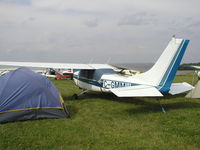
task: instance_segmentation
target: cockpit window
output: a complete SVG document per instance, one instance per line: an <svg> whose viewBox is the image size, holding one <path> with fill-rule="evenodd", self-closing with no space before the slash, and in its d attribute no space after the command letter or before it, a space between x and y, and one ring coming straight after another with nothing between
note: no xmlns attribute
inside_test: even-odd
<svg viewBox="0 0 200 150"><path fill-rule="evenodd" d="M99 80L100 80L103 74L117 74L115 73L117 72L112 69L97 69L94 74L94 79L98 81Z"/></svg>
<svg viewBox="0 0 200 150"><path fill-rule="evenodd" d="M89 79L93 79L94 74L95 70L81 70L79 74L80 77Z"/></svg>
<svg viewBox="0 0 200 150"><path fill-rule="evenodd" d="M81 70L79 74L79 75L81 78L85 78L90 79L97 80L97 81L101 79L99 78L101 78L103 74L114 74L117 72L112 69L97 69L95 70Z"/></svg>

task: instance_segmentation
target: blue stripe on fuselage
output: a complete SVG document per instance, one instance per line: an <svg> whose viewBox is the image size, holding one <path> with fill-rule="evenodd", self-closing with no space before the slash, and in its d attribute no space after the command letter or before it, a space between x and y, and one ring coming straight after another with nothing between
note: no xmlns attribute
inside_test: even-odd
<svg viewBox="0 0 200 150"><path fill-rule="evenodd" d="M74 78L83 82L93 85L100 87L102 87L102 84L95 80L88 79L86 78L82 78L76 75L74 75Z"/></svg>
<svg viewBox="0 0 200 150"><path fill-rule="evenodd" d="M118 81L112 80L106 80L102 79L99 81L94 80L85 78L77 77L79 76L74 76L74 78L83 82L99 87L108 89L113 88L127 87L139 85L140 84L137 84L129 82Z"/></svg>

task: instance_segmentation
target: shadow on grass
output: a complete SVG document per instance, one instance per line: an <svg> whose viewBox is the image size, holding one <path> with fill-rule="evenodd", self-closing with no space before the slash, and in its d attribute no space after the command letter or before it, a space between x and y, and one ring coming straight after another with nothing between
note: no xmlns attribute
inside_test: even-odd
<svg viewBox="0 0 200 150"><path fill-rule="evenodd" d="M137 102L134 99L136 98L122 98L118 97L111 93L100 93L94 92L91 92L87 93L78 97L78 99L74 99L72 94L72 96L66 96L62 98L66 101L74 101L78 100L78 101L82 100L86 100L91 99L91 100L96 99L100 99L104 100L115 101L127 103L134 103L134 101Z"/></svg>
<svg viewBox="0 0 200 150"><path fill-rule="evenodd" d="M71 101L77 100L94 99L101 99L115 101L130 103L134 103L136 102L137 104L137 100L147 99L144 96L144 98L132 98L134 97L124 98L125 97L121 98L116 96L112 93L103 93L93 92L89 92L87 93L86 93L78 97L78 99L76 99L72 96L74 95L69 96L65 96L63 97L65 101L68 101L73 100ZM173 95L166 95L163 97L157 98L159 97L154 97L148 98L148 99L157 100L166 100L176 98L181 98L185 97L186 94L184 92L183 94Z"/></svg>
<svg viewBox="0 0 200 150"><path fill-rule="evenodd" d="M185 101L183 102L175 102L164 104L162 104L162 105L164 108L166 112L171 110L184 109L200 108L200 103ZM126 112L128 112L130 114L144 113L153 112L162 112L161 106L160 107L159 103L151 103L144 105L140 107L131 109L127 109Z"/></svg>
<svg viewBox="0 0 200 150"><path fill-rule="evenodd" d="M93 92L89 92L87 93L86 93L82 95L79 96L78 99L76 99L72 96L74 95L69 96L65 96L62 98L66 101L74 101L79 100L94 99L98 99L96 98L101 99L105 99L116 98L116 96L114 94L110 93L103 93Z"/></svg>
<svg viewBox="0 0 200 150"><path fill-rule="evenodd" d="M78 112L78 110L75 106L71 105L69 105L65 104L68 111L70 115L70 117L74 117Z"/></svg>
<svg viewBox="0 0 200 150"><path fill-rule="evenodd" d="M188 93L183 93L175 95L165 94L163 98L162 96L161 99L168 100L168 99L181 98L185 98L185 95Z"/></svg>
<svg viewBox="0 0 200 150"><path fill-rule="evenodd" d="M77 100L71 98L73 97L64 97L64 98L66 101L71 100L75 101L86 100L90 99L93 100L97 99L117 102L122 103L127 103L135 105L139 105L139 107L131 109L126 110L128 113L133 114L139 113L156 112L162 112L162 110L160 104L158 100L160 100L161 103L165 110L168 111L174 109L181 109L196 108L200 108L200 103L188 101L185 101L185 97L185 93L177 95L165 95L165 97L157 98L156 97L152 98L122 98L118 97L111 93L103 93L91 92L80 96ZM70 106L72 111L72 115L77 113L79 111L75 109L77 108L73 108L73 106ZM184 100L184 101L180 101L172 100L177 98L183 98Z"/></svg>
<svg viewBox="0 0 200 150"><path fill-rule="evenodd" d="M122 103L128 103L136 105L143 105L154 104L156 102L157 98L147 98L152 100L152 102L151 102L144 100L146 98L124 98L118 97L111 93L102 93L90 92L92 93L88 93L84 95L82 95L77 99L78 101L83 100L87 100L89 99L94 100L98 99L102 100L111 101ZM73 99L68 99L70 97L63 97L67 99L66 100L71 100Z"/></svg>

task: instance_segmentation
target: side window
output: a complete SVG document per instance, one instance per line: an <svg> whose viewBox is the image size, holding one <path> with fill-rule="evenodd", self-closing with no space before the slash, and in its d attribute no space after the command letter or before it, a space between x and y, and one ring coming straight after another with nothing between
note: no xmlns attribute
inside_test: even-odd
<svg viewBox="0 0 200 150"><path fill-rule="evenodd" d="M80 76L80 77L89 79L93 79L94 73L95 70L81 70L79 74Z"/></svg>

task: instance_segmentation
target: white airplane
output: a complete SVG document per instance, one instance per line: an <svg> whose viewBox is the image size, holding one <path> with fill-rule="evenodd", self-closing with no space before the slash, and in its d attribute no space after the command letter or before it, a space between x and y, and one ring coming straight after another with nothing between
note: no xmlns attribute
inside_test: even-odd
<svg viewBox="0 0 200 150"><path fill-rule="evenodd" d="M199 70L200 70L200 66L192 66L194 69Z"/></svg>
<svg viewBox="0 0 200 150"><path fill-rule="evenodd" d="M151 69L143 73L138 73L126 76L116 71L111 65L103 64L84 64L46 63L22 62L9 62L5 61L0 63L0 65L5 65L33 67L38 67L58 69L63 69L70 68L79 69L81 70L74 73L74 80L76 85L84 90L84 91L77 96L88 91L106 92L110 92L114 93L117 97L160 97L164 95L169 93L173 95L188 91L194 87L189 84L184 82L182 83L172 83L177 71L179 65L189 42L189 40L179 39L173 37L164 51L160 57Z"/></svg>
<svg viewBox="0 0 200 150"><path fill-rule="evenodd" d="M196 73L199 79L200 79L200 71L196 71Z"/></svg>
<svg viewBox="0 0 200 150"><path fill-rule="evenodd" d="M191 66L196 70L200 70L200 66ZM200 79L200 71L195 71L199 79Z"/></svg>
<svg viewBox="0 0 200 150"><path fill-rule="evenodd" d="M13 70L17 69L15 68L0 68L0 76L2 76Z"/></svg>
<svg viewBox="0 0 200 150"><path fill-rule="evenodd" d="M185 66L185 68L195 70L195 72L197 75L200 80L200 71L196 71L199 70L200 70L200 66L191 65L189 66Z"/></svg>
<svg viewBox="0 0 200 150"><path fill-rule="evenodd" d="M35 70L35 72L40 74L44 76L49 78L60 79L68 79L66 78L70 79L73 79L73 74L75 70L71 69L62 69L64 70L57 69L53 69L49 68L45 70Z"/></svg>
<svg viewBox="0 0 200 150"><path fill-rule="evenodd" d="M0 76L2 76L8 73L10 71L6 70L4 71L0 71Z"/></svg>
<svg viewBox="0 0 200 150"><path fill-rule="evenodd" d="M200 71L195 71L195 72L197 75L200 80ZM192 66L196 68L196 70L200 70L200 66Z"/></svg>
<svg viewBox="0 0 200 150"><path fill-rule="evenodd" d="M200 70L200 66L190 65L185 65L184 68L186 69L199 70Z"/></svg>

